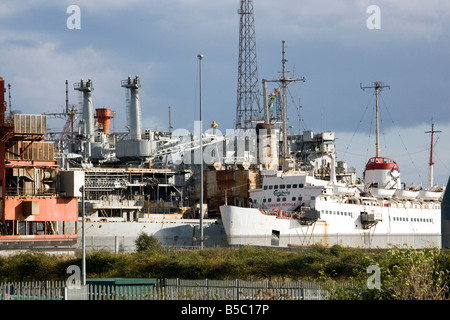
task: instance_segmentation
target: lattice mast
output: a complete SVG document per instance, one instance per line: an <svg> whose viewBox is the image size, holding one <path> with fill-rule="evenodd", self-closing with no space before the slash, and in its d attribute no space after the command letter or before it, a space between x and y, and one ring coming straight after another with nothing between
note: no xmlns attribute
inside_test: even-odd
<svg viewBox="0 0 450 320"><path fill-rule="evenodd" d="M259 97L259 89L257 63L255 31L253 8L253 0L241 0L240 7L237 12L240 16L239 57L238 72L237 99L237 106L235 127L244 129L253 128L256 121L260 120L261 111Z"/></svg>

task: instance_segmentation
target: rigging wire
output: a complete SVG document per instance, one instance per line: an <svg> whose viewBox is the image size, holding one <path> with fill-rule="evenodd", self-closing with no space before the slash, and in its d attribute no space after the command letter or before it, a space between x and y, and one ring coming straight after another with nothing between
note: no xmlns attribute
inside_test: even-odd
<svg viewBox="0 0 450 320"><path fill-rule="evenodd" d="M410 160L414 167L422 183L424 181L413 159L411 156L411 154L407 148L404 142L396 125L395 124L393 119L390 113L386 103L383 98L381 94L379 95L381 98L381 99L388 114L395 129L396 130L402 144L410 159Z"/></svg>
<svg viewBox="0 0 450 320"><path fill-rule="evenodd" d="M294 106L295 104L294 98L289 88L288 86L287 88L287 92L288 92L290 97L293 104ZM308 130L308 128L305 123L303 118L300 118L300 121L301 121L302 127L306 130ZM301 107L297 106L297 113L299 117L300 117L300 108Z"/></svg>
<svg viewBox="0 0 450 320"><path fill-rule="evenodd" d="M344 152L344 158L348 151L348 150L353 140L353 139L358 131L360 126L361 126L362 122L363 119L368 109L370 104L372 103L373 97L374 96L373 94L371 99L364 110L363 114L349 142Z"/></svg>
<svg viewBox="0 0 450 320"><path fill-rule="evenodd" d="M374 121L373 121L375 117L374 115L375 113L375 108L372 108L372 116L370 118L371 120L369 130L369 135L367 144L366 153L366 158L369 158L369 147L371 143L371 139L373 131L373 127ZM374 93L373 96L375 95Z"/></svg>
<svg viewBox="0 0 450 320"><path fill-rule="evenodd" d="M382 133L384 144L384 149L387 150L387 144L385 132L385 127L383 122L383 118L381 116L380 118L380 132Z"/></svg>
<svg viewBox="0 0 450 320"><path fill-rule="evenodd" d="M438 153L434 152L434 156L438 159L441 165L448 171L450 171L450 169L447 165L442 159L443 158L440 158ZM435 148L438 143L440 136L438 135L435 142L434 143ZM430 152L430 148L428 148L427 151Z"/></svg>

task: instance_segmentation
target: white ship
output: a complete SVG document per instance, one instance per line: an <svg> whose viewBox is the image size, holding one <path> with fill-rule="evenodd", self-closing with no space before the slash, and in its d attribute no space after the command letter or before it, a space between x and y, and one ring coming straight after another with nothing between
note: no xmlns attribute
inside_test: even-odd
<svg viewBox="0 0 450 320"><path fill-rule="evenodd" d="M281 171L271 176L264 176L261 188L249 190L251 207L244 207L225 205L220 207L223 224L229 245L292 246L307 246L318 244L328 246L337 245L367 248L388 248L394 246L411 246L416 248L433 247L441 247L441 202L445 187L432 186L433 149L431 147L429 189L425 190L418 187L407 187L401 183L399 166L393 159L379 156L378 143L378 117L377 115L376 146L376 156L369 159L365 167L363 183L357 184L337 181L334 148L329 153L331 158L330 173L327 178L320 178L312 171ZM375 82L376 102L378 116L378 91L383 87L382 83Z"/></svg>
<svg viewBox="0 0 450 320"><path fill-rule="evenodd" d="M373 157L366 165L364 186L355 187L315 178L306 172L283 174L264 178L262 188L249 191L254 207L248 208L225 205L220 208L223 225L230 245L240 245L247 244L265 246L309 246L315 244L321 244L327 246L337 245L369 248L387 248L393 245L407 245L417 248L441 246L441 204L442 190L428 191L425 197L421 199L419 191L406 190L394 187L400 184L397 164L389 158Z"/></svg>

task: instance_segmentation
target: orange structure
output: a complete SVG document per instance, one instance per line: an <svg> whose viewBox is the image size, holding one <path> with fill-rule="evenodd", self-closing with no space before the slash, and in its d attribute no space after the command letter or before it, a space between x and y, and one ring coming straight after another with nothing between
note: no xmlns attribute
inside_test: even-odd
<svg viewBox="0 0 450 320"><path fill-rule="evenodd" d="M115 116L111 113L111 109L107 108L97 108L95 118L97 119L98 123L98 131L107 134L109 134L110 120L111 118L115 118Z"/></svg>
<svg viewBox="0 0 450 320"><path fill-rule="evenodd" d="M18 245L22 248L31 248L45 246L71 245L77 243L78 201L76 197L68 197L61 194L59 190L59 168L54 156L54 143L44 141L44 137L47 130L45 115L37 115L15 114L7 118L4 97L5 88L4 80L0 77L0 174L1 190L0 199L1 203L0 222L0 248L6 245L11 248Z"/></svg>

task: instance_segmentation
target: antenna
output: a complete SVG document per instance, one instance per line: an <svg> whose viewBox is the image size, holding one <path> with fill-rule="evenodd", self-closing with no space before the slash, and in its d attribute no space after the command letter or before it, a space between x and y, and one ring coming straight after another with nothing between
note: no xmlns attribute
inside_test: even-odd
<svg viewBox="0 0 450 320"><path fill-rule="evenodd" d="M289 158L289 153L287 139L287 95L286 93L288 85L294 82L300 81L304 82L307 80L303 77L299 79L293 78L286 78L286 72L285 65L288 60L285 57L285 42L283 39L282 44L282 74L279 80L282 85L282 123L283 145L283 152L282 154L284 159Z"/></svg>
<svg viewBox="0 0 450 320"><path fill-rule="evenodd" d="M299 100L298 110L299 120L299 135L301 135L301 111L302 107L300 99Z"/></svg>
<svg viewBox="0 0 450 320"><path fill-rule="evenodd" d="M431 189L433 185L433 164L434 166L433 157L433 153L434 137L434 133L438 133L442 131L435 131L434 129L434 125L432 122L432 126L431 131L427 131L424 133L431 133L431 145L430 149L429 168L429 185L428 190L432 190Z"/></svg>
<svg viewBox="0 0 450 320"><path fill-rule="evenodd" d="M171 122L171 106L168 107L169 119L169 134L171 137L171 133L173 128Z"/></svg>
<svg viewBox="0 0 450 320"><path fill-rule="evenodd" d="M377 82L373 82L372 86L365 86L364 88L360 82L360 87L362 90L369 89L373 89L375 90L376 102L376 157L379 157L379 124L378 126L379 119L378 98L378 94L382 89L386 88L390 88L390 86L386 85L385 86L383 82L381 82L375 81Z"/></svg>
<svg viewBox="0 0 450 320"><path fill-rule="evenodd" d="M12 120L12 111L11 96L11 85L12 84L8 83L8 87L9 103L9 115Z"/></svg>
<svg viewBox="0 0 450 320"><path fill-rule="evenodd" d="M68 80L65 80L66 92L65 90L66 96L66 114L69 114L69 107L68 103L69 105L68 92Z"/></svg>
<svg viewBox="0 0 450 320"><path fill-rule="evenodd" d="M287 88L290 84L299 81L305 82L306 80L304 77L300 78L286 77L286 69L285 65L288 60L285 57L285 42L283 39L282 44L282 74L278 80L263 80L263 84L265 89L267 82L280 82L282 89L282 103L281 110L282 122L281 120L282 126L282 157L286 160L289 156L289 152L287 138L287 93L286 95ZM265 110L267 110L267 106L264 106ZM267 103L266 101L263 103ZM265 112L268 113L268 111Z"/></svg>

